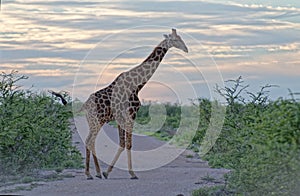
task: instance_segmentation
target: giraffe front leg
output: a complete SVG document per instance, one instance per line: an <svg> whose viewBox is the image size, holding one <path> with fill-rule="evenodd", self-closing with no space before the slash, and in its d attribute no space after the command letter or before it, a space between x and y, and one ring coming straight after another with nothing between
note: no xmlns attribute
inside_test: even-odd
<svg viewBox="0 0 300 196"><path fill-rule="evenodd" d="M130 176L131 174L131 179L138 179L138 178L135 174L132 168L132 162L131 153L131 149L129 150L127 149L128 164L128 169Z"/></svg>
<svg viewBox="0 0 300 196"><path fill-rule="evenodd" d="M132 158L131 154L132 142L132 133L131 131L127 131L126 134L126 145L127 153L128 165L128 169L130 176L131 174L131 179L138 179L138 178L135 174L132 168Z"/></svg>

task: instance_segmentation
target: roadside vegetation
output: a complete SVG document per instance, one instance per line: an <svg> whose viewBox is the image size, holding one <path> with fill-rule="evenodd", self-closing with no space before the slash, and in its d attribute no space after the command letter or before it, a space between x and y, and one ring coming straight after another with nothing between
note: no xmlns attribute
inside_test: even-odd
<svg viewBox="0 0 300 196"><path fill-rule="evenodd" d="M237 80L228 80L225 88L216 87L216 91L225 98L226 102L223 107L226 107L226 114L224 124L221 133L212 149L206 154L202 158L208 161L210 166L217 168L228 168L231 172L225 176L225 185L216 187L206 187L193 192L193 196L208 195L298 195L300 191L299 187L300 181L300 103L296 93L290 93L290 99L279 98L276 100L270 100L268 94L274 85L265 85L256 93L247 91L249 85L244 85L244 82L240 76ZM190 147L196 151L200 145L210 122L212 101L205 99L193 100L193 104L199 105L200 115L199 126L195 136L192 140ZM180 106L175 105L165 104L167 115L164 126L154 135L168 141L173 135L180 122ZM150 107L146 105L141 108L136 121L141 123L149 121L149 117L146 110Z"/></svg>
<svg viewBox="0 0 300 196"><path fill-rule="evenodd" d="M225 175L225 185L214 187L205 187L193 192L193 196L210 195L298 195L300 191L300 109L299 94L290 93L290 98L279 98L275 100L270 100L268 94L273 85L265 85L256 93L250 92L241 77L235 80L229 80L224 88L216 87L216 91L227 101L218 106L226 108L225 121L220 134L214 146L201 158L207 160L212 167L229 169L231 172ZM80 153L72 144L72 133L70 129L71 106L61 104L59 98L50 93L40 92L35 92L31 89L20 88L19 84L28 78L13 71L12 73L0 73L0 186L8 180L7 176L27 176L25 181L32 181L31 177L37 170L50 169L60 171L66 168L80 168L82 164L82 158ZM145 128L152 120L151 129L140 132L166 140L173 138L181 122L182 112L189 112L192 120L184 122L190 124L197 122L198 129L193 137L187 135L191 142L189 147L197 152L211 121L211 114L212 106L216 102L200 98L192 101L191 106L182 106L174 104L156 104L144 103L138 113L136 122ZM195 105L200 113L199 122L192 119ZM164 108L166 115L149 115L149 111L155 114ZM152 127L163 119L163 123L155 129ZM140 133L139 127L135 127L135 132ZM182 134L190 134L185 129ZM64 95L68 101L68 96ZM180 140L175 140L180 144Z"/></svg>
<svg viewBox="0 0 300 196"><path fill-rule="evenodd" d="M31 89L25 89L19 86L28 77L20 75L14 70L10 73L1 73L0 76L0 163L0 185L11 179L16 179L16 176L22 177L34 175L40 169L53 169L58 171L67 168L79 168L82 164L82 160L81 155L77 149L72 145L72 134L70 128L70 119L72 115L70 108L61 104L59 99L49 93L43 92L36 92Z"/></svg>

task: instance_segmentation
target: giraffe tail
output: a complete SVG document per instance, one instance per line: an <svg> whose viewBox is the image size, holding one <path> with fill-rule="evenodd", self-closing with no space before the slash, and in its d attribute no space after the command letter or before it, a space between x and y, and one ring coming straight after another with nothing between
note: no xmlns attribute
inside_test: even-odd
<svg viewBox="0 0 300 196"><path fill-rule="evenodd" d="M80 113L86 110L86 103L84 103L80 108L77 112L76 110L76 113Z"/></svg>

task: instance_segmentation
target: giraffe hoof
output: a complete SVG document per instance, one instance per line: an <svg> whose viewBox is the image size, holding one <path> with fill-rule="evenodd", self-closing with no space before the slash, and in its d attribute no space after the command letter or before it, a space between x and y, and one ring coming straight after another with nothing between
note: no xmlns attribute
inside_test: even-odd
<svg viewBox="0 0 300 196"><path fill-rule="evenodd" d="M135 180L139 178L136 176L134 176L129 179Z"/></svg>
<svg viewBox="0 0 300 196"><path fill-rule="evenodd" d="M87 177L87 180L93 180L93 178L94 177L91 176Z"/></svg>
<svg viewBox="0 0 300 196"><path fill-rule="evenodd" d="M104 172L102 173L105 179L109 178L108 177L108 173L106 172Z"/></svg>
<svg viewBox="0 0 300 196"><path fill-rule="evenodd" d="M97 174L96 177L102 179L102 178L101 174Z"/></svg>

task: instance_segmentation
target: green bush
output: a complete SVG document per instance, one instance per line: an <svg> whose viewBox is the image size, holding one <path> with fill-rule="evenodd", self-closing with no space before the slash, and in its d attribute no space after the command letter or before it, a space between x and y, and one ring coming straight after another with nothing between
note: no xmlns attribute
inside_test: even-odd
<svg viewBox="0 0 300 196"><path fill-rule="evenodd" d="M280 98L272 102L268 97L269 90L274 85L264 85L258 92L254 93L247 91L249 85L244 85L244 82L241 77L235 80L230 80L226 82L226 87L221 88L217 85L216 90L227 101L220 107L226 107L226 113L223 128L215 144L212 148L203 158L207 160L211 166L219 168L227 168L232 171L226 175L226 185L212 188L207 187L195 191L192 195L299 195L300 174L300 104L291 93L291 99L284 99ZM211 114L212 108L216 103L207 99L200 98L191 103L195 106L199 106L200 117L198 129L192 141L191 148L196 149L200 146L212 118ZM166 120L162 128L155 134L157 136L169 139L173 137L169 130L176 130L181 120L182 107L177 105L163 104L167 112ZM150 122L150 118L148 114L149 104L141 107L137 117L137 121L144 123Z"/></svg>
<svg viewBox="0 0 300 196"><path fill-rule="evenodd" d="M153 131L150 132L150 135L157 137L163 140L169 140L173 135L176 131L179 126L180 121L181 109L177 104L166 103L161 105L165 108L165 110L166 114L161 114L167 116L163 125L160 129L153 133ZM156 108L154 107L158 105L158 103L153 103L149 102L142 105L139 110L137 115L136 122L140 124L144 125L148 123L152 120L157 121L155 120L160 121L160 117L162 116L153 116L153 120L149 115L149 110L151 105L155 108L152 110L159 110L154 112L163 112L161 111L160 111L160 107ZM142 130L135 130L133 131L138 132L145 133L145 130L141 131ZM154 128L152 127L148 129L152 130Z"/></svg>
<svg viewBox="0 0 300 196"><path fill-rule="evenodd" d="M77 166L81 165L81 157L79 151L72 146L71 139L72 135L69 126L69 120L71 116L71 112L67 108L56 101L54 97L49 96L44 93L37 93L23 89L16 84L22 80L27 79L27 77L19 75L14 71L9 74L3 73L0 76L0 165L0 175L11 175L18 174L41 168L55 168L65 166ZM75 164L70 164L70 160L73 160Z"/></svg>
<svg viewBox="0 0 300 196"><path fill-rule="evenodd" d="M242 94L248 86L242 86L243 81L240 79L230 81L233 85L223 89L217 88L217 91L227 99L227 108L225 122L221 134L213 148L204 158L208 160L211 166L231 169L233 171L227 177L227 182L226 191L239 195L291 195L299 184L300 164L300 103L293 99L279 99L275 101L270 101L268 97L268 93L267 89L272 86L268 85L261 88L259 92L254 94L249 92L245 93L250 95L250 100L246 101Z"/></svg>

